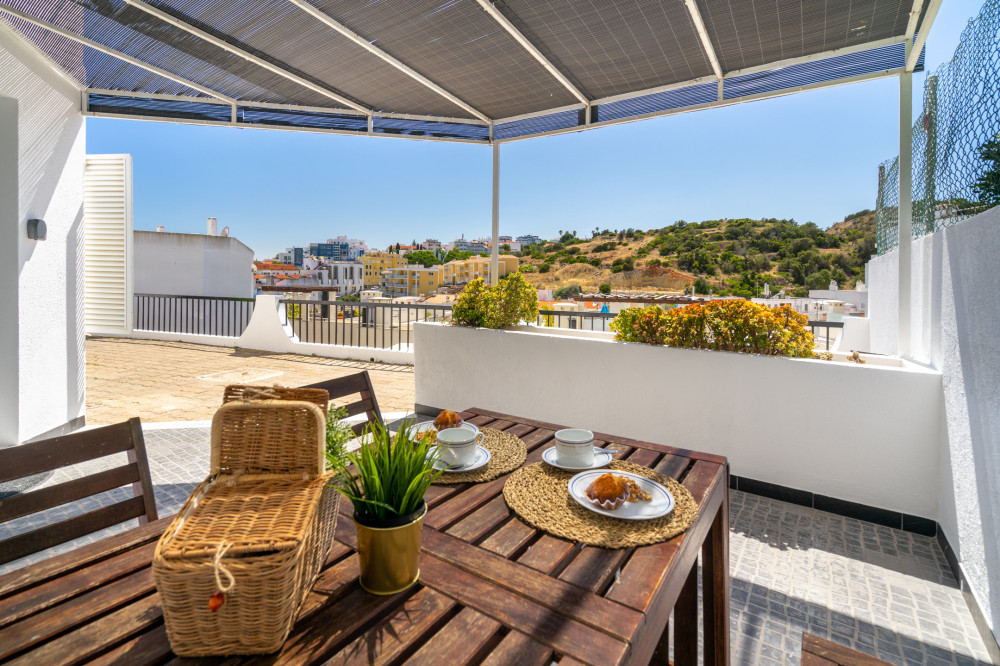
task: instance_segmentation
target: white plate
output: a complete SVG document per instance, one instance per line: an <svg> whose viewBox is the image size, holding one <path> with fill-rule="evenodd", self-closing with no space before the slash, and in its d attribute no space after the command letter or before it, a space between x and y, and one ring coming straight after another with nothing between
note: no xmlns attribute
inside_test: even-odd
<svg viewBox="0 0 1000 666"><path fill-rule="evenodd" d="M417 423L411 426L411 434L415 437L428 430L437 430L432 421L422 421L424 422ZM460 427L472 431L477 434L480 432L477 426L468 422L464 422Z"/></svg>
<svg viewBox="0 0 1000 666"><path fill-rule="evenodd" d="M593 463L589 465L567 464L559 461L557 447L553 446L548 448L544 451L542 456L544 461L549 464L558 468L570 471L575 471L595 469L607 466L613 459L613 455L609 452L603 451L599 449L594 449L594 459Z"/></svg>
<svg viewBox="0 0 1000 666"><path fill-rule="evenodd" d="M664 486L643 477L628 472L614 471L614 474L629 478L637 482L641 489L652 495L652 500L647 502L626 502L616 510L607 510L597 506L587 498L585 490L594 481L606 471L588 471L579 473L569 480L568 487L571 496L584 507L599 514L615 518L630 520L647 520L664 516L670 513L674 507L674 499L670 493Z"/></svg>
<svg viewBox="0 0 1000 666"><path fill-rule="evenodd" d="M436 469L441 470L447 473L462 473L476 470L486 465L491 458L491 452L482 446L476 445L476 454L472 462L468 464L460 466L449 466L442 460L436 460L432 466ZM431 449L431 456L437 451L437 446Z"/></svg>

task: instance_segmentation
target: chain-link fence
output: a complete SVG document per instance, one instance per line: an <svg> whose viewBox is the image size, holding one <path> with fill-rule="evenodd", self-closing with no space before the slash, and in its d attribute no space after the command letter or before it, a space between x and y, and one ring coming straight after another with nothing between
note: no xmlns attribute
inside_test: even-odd
<svg viewBox="0 0 1000 666"><path fill-rule="evenodd" d="M1000 0L986 0L980 12L964 30L953 58L928 75L924 88L923 110L912 129L912 237L917 238L942 229L1000 203ZM898 156L879 165L879 186L877 204L877 253L882 254L898 246L899 161Z"/></svg>

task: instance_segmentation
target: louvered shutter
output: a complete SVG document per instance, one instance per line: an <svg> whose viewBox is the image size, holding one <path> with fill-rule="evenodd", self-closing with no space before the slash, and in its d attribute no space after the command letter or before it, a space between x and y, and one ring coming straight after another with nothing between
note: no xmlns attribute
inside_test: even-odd
<svg viewBox="0 0 1000 666"><path fill-rule="evenodd" d="M88 155L86 159L84 210L85 232L85 327L87 333L117 334L130 333L132 329L133 280L132 275L133 250L132 189L132 156L127 155Z"/></svg>

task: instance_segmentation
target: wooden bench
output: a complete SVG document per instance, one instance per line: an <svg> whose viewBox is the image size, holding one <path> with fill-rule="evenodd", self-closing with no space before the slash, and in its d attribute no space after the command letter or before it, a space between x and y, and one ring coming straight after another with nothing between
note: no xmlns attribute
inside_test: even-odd
<svg viewBox="0 0 1000 666"><path fill-rule="evenodd" d="M887 662L809 633L803 633L802 640L803 647L801 658L801 666L892 666Z"/></svg>
<svg viewBox="0 0 1000 666"><path fill-rule="evenodd" d="M51 524L0 541L0 565L135 518L143 525L158 518L141 427L140 419L134 418L124 422L0 450L0 482L15 480L125 451L128 460L126 464L65 482L8 497L0 503L0 524L130 484L133 491L133 497Z"/></svg>
<svg viewBox="0 0 1000 666"><path fill-rule="evenodd" d="M328 390L330 407L344 407L348 417L366 413L367 421L352 425L352 431L357 435L361 435L370 422L383 422L369 374L366 370L353 374L301 387L299 388L316 388ZM350 396L359 396L352 400L345 400Z"/></svg>

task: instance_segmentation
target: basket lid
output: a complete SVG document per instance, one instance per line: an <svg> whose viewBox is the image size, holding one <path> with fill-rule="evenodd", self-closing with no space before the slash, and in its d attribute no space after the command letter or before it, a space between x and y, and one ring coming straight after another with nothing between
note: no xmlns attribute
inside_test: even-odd
<svg viewBox="0 0 1000 666"><path fill-rule="evenodd" d="M212 430L211 473L236 475L265 473L313 475L322 474L325 466L325 448L326 414L313 402L293 400L242 400L224 403L213 417Z"/></svg>

